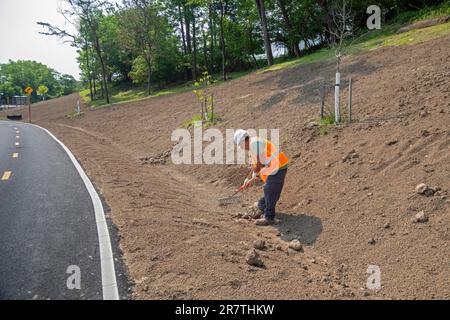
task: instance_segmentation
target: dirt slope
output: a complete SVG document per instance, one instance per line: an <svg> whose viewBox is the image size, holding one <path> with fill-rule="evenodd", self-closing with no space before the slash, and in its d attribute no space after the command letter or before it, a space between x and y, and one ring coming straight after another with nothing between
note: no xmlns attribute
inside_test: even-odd
<svg viewBox="0 0 450 320"><path fill-rule="evenodd" d="M158 155L171 149L171 132L198 111L194 95L189 93L166 96L144 101L93 110L84 107L85 116L69 120L65 115L73 111L78 96L74 95L34 106L33 114L38 123L50 129L70 147L93 179L111 208L110 213L120 232L120 241L131 276L136 283L133 294L135 298L285 298L374 298L412 299L419 298L450 298L450 205L448 196L450 185L450 36L409 47L391 47L344 59L342 74L345 80L352 76L354 83L354 121L351 125L327 128L327 135L320 135L317 127L309 129L305 124L318 116L318 88L323 79L333 79L334 63L317 63L275 72L253 74L214 88L216 110L224 118L217 128L280 128L282 148L295 160L289 170L285 187L278 209L282 223L274 228L257 228L251 221L235 218L234 214L246 209L239 206L219 208L215 199L238 186L245 168L231 165L174 165L169 161L164 165L150 165L140 158ZM248 267L245 262L245 255L255 239L265 239L269 248L260 252L266 268ZM382 289L375 291L365 289L368 265L378 265L381 270ZM420 183L441 187L439 192L429 197L417 194L414 188ZM297 237L304 245L304 253L287 253L288 241ZM260 187L254 187L245 194L245 205L250 205L261 193ZM429 220L424 224L411 221L419 211L424 211ZM350 153L354 155L347 160L342 160Z"/></svg>

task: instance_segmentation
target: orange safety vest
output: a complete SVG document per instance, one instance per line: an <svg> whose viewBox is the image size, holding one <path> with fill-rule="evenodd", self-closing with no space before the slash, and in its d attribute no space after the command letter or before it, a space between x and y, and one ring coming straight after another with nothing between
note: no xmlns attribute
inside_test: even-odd
<svg viewBox="0 0 450 320"><path fill-rule="evenodd" d="M277 149L269 140L264 140L265 142L266 150L264 150L265 156L268 160L267 163L262 164L266 166L261 169L259 176L263 182L266 182L269 175L276 174L278 170L286 168L288 166L289 160L285 154ZM257 164L258 155L251 152L252 162L252 167L255 168Z"/></svg>

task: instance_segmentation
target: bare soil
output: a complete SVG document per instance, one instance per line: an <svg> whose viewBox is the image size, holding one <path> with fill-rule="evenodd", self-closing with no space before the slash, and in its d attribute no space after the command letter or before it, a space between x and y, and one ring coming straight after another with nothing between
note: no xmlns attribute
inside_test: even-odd
<svg viewBox="0 0 450 320"><path fill-rule="evenodd" d="M349 76L353 79L353 100L354 120L353 124L327 127L327 134L321 135L317 126L310 129L305 125L319 116L319 85L325 82L331 85L334 78L334 64L330 62L309 64L275 72L257 73L214 87L215 108L223 119L216 127L223 131L228 128L280 128L283 150L293 159L278 208L280 225L272 227L256 227L251 220L235 217L257 200L262 191L259 185L245 192L242 205L219 207L216 199L231 194L243 179L246 168L238 165L173 165L170 160L153 163L147 159L161 157L174 144L170 140L172 131L199 111L194 93L176 94L128 104L93 109L83 106L84 116L70 119L65 116L74 111L77 95L33 105L33 120L53 132L73 151L111 207L110 215L119 230L121 247L134 285L132 297L138 299L381 299L450 298L450 205L448 196L450 184L450 36L411 46L384 48L344 59L342 72L344 90ZM256 239L265 239L266 249L258 250L265 267L260 268L247 265L244 258ZM368 265L378 265L381 270L382 289L366 290ZM429 197L417 194L414 188L420 183L441 187L440 191ZM287 249L291 239L298 239L303 245L303 253ZM412 220L419 211L425 211L429 222L415 224ZM342 101L348 101L344 92Z"/></svg>

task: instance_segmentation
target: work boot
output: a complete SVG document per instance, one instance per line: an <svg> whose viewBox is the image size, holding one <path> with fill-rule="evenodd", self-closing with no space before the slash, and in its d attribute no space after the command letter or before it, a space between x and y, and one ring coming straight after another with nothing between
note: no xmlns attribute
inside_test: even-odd
<svg viewBox="0 0 450 320"><path fill-rule="evenodd" d="M247 211L248 216L253 219L258 219L262 216L263 212L256 207L257 208L253 207Z"/></svg>
<svg viewBox="0 0 450 320"><path fill-rule="evenodd" d="M258 219L255 221L255 225L260 226L264 226L275 225L279 223L279 220L275 219L270 219L260 218L262 219Z"/></svg>

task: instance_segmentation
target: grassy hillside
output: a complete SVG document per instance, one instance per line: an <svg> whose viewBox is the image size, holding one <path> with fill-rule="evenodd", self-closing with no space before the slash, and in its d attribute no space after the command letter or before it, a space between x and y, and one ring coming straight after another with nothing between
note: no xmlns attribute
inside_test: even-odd
<svg viewBox="0 0 450 320"><path fill-rule="evenodd" d="M426 20L449 16L450 14L450 4L443 4L439 6L426 8L418 11L405 12L398 15L391 24L382 26L381 30L369 31L362 31L362 35L348 41L345 46L345 54L354 55L384 47L410 45L440 37L450 34L450 22L445 23L423 28L417 28L404 32L400 32L400 29L406 25ZM118 104L152 98L175 93L180 93L193 90L193 86L190 82L181 85L173 86L163 89L155 90L153 94L148 96L145 88L125 88L121 86L113 86L110 90L112 104ZM302 57L294 59L286 60L282 58L272 66L261 69L255 72L267 72L289 68L303 64L334 59L335 51L334 47L327 47ZM85 89L79 93L86 103L94 107L105 105L106 101L103 99L92 101L89 96L89 90ZM252 70L248 70L229 74L230 79L235 79L256 71ZM224 81L216 81L215 85L221 84ZM216 78L221 77L218 74Z"/></svg>

